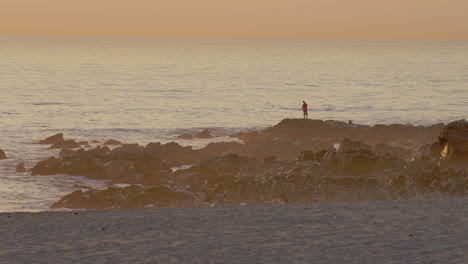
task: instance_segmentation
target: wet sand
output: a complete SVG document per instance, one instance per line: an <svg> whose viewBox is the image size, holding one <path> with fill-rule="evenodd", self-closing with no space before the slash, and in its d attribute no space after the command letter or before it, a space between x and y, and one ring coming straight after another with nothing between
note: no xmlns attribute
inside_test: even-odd
<svg viewBox="0 0 468 264"><path fill-rule="evenodd" d="M92 211L46 212L38 213L0 213L0 263L468 263L468 198L446 198L448 199L373 202L357 203L229 207Z"/></svg>

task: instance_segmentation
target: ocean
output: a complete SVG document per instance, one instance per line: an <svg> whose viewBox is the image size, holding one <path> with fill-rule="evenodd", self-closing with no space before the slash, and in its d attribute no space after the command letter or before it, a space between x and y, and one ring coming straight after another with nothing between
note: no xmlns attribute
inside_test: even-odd
<svg viewBox="0 0 468 264"><path fill-rule="evenodd" d="M273 125L285 118L302 118L302 100L309 104L309 118L315 119L351 121L362 124L395 123L425 125L467 118L468 106L468 41L346 40L278 40L256 39L166 39L159 38L16 36L2 35L0 40L0 149L4 150L8 159L0 161L0 212L50 210L49 205L83 185L95 188L105 188L107 183L70 175L34 176L15 172L15 166L22 161L29 169L38 161L59 153L35 142L62 131L66 139L103 141L111 138L128 143L168 142L173 141L198 148L206 145L210 140L177 140L176 135L208 128L217 136L216 141L231 140L228 135L237 131L258 129Z"/></svg>

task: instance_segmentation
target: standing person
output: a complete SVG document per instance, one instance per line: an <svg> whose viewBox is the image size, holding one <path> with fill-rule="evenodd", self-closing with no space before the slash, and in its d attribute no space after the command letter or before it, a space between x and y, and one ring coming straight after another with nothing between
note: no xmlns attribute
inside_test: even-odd
<svg viewBox="0 0 468 264"><path fill-rule="evenodd" d="M303 103L302 107L304 119L308 119L308 106L306 102L304 100Z"/></svg>

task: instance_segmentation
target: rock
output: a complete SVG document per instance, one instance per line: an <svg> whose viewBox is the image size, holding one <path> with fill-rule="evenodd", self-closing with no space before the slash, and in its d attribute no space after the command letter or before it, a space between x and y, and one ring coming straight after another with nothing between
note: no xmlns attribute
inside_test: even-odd
<svg viewBox="0 0 468 264"><path fill-rule="evenodd" d="M43 140L39 141L39 144L51 144L51 145L64 141L63 133L58 133Z"/></svg>
<svg viewBox="0 0 468 264"><path fill-rule="evenodd" d="M375 152L382 156L384 155L388 155L396 157L405 160L409 161L412 158L414 150L413 152L412 150L407 148L390 146L390 145L383 143L378 143L374 148Z"/></svg>
<svg viewBox="0 0 468 264"><path fill-rule="evenodd" d="M430 156L433 157L439 157L442 150L442 148L439 142L435 142L430 145Z"/></svg>
<svg viewBox="0 0 468 264"><path fill-rule="evenodd" d="M445 126L441 132L439 138L439 142L442 149L439 162L440 166L468 166L468 123L464 119L462 120L454 121Z"/></svg>
<svg viewBox="0 0 468 264"><path fill-rule="evenodd" d="M43 175L58 174L79 175L94 179L107 179L115 182L130 183L144 183L161 182L161 179L149 179L152 177L163 177L171 172L170 168L158 157L146 151L142 147L131 145L124 145L119 150L110 152L109 147L99 147L86 151L82 149L74 152L62 152L62 156L58 159L52 158L37 163L32 170L32 175Z"/></svg>
<svg viewBox="0 0 468 264"><path fill-rule="evenodd" d="M346 138L356 141L364 141L368 144L373 145L377 143L390 143L402 139L402 138L414 141L420 145L433 141L434 136L438 135L444 124L438 124L426 127L422 126L402 125L401 124L366 126L368 125L351 124L330 120L325 121L321 120L303 119L285 119L276 125L260 131L236 133L230 136L242 139L244 142L272 140L279 137L289 140L310 140L311 138L318 139L326 139L332 142L339 142Z"/></svg>
<svg viewBox="0 0 468 264"><path fill-rule="evenodd" d="M208 129L204 129L204 130L200 132L195 135L195 138L213 138L213 137L210 133Z"/></svg>
<svg viewBox="0 0 468 264"><path fill-rule="evenodd" d="M26 169L23 163L21 163L17 165L16 168L16 172L20 172L23 173L21 172L26 172Z"/></svg>
<svg viewBox="0 0 468 264"><path fill-rule="evenodd" d="M65 157L71 157L75 155L76 155L77 151L71 149L65 148L61 150L58 155L60 158Z"/></svg>
<svg viewBox="0 0 468 264"><path fill-rule="evenodd" d="M89 145L89 142L87 141L79 141L78 144L81 145L85 146Z"/></svg>
<svg viewBox="0 0 468 264"><path fill-rule="evenodd" d="M133 185L124 188L114 187L110 187L105 190L88 190L84 192L80 189L70 194L65 196L51 206L53 208L67 208L104 209L119 208L122 209L138 208L153 207L181 207L208 206L202 202L203 196L191 192L187 187L160 185L149 187L144 187Z"/></svg>
<svg viewBox="0 0 468 264"><path fill-rule="evenodd" d="M112 150L111 153L114 155L120 153L135 153L144 151L144 147L142 147L137 144L122 144L121 146Z"/></svg>
<svg viewBox="0 0 468 264"><path fill-rule="evenodd" d="M60 149L58 148L67 149L76 148L80 148L80 145L74 140L66 140L55 143L49 148L51 149Z"/></svg>
<svg viewBox="0 0 468 264"><path fill-rule="evenodd" d="M326 149L321 149L323 150L319 150L316 154L316 160L319 162L323 162L323 159L328 150Z"/></svg>
<svg viewBox="0 0 468 264"><path fill-rule="evenodd" d="M271 163L279 161L278 160L276 156L268 156L264 158L263 157L263 162L267 163Z"/></svg>
<svg viewBox="0 0 468 264"><path fill-rule="evenodd" d="M306 151L301 151L298 158L300 162L301 161L314 161L316 160L315 153L314 155L313 151L305 150Z"/></svg>
<svg viewBox="0 0 468 264"><path fill-rule="evenodd" d="M7 158L4 151L0 149L0 160L4 159L8 159Z"/></svg>
<svg viewBox="0 0 468 264"><path fill-rule="evenodd" d="M103 145L122 145L122 142L121 142L117 140L110 139L106 141Z"/></svg>
<svg viewBox="0 0 468 264"><path fill-rule="evenodd" d="M381 156L372 151L371 147L359 141L352 141L348 139L344 139L339 150L337 151L333 149L326 152L323 158L323 162L328 168L339 171L343 173L356 175L369 173L392 168L402 168L406 163L402 160L392 156L388 155Z"/></svg>
<svg viewBox="0 0 468 264"><path fill-rule="evenodd" d="M199 151L201 150L193 150L191 146L184 147L174 142L170 142L166 144L162 144L158 142L159 143L149 143L145 148L146 151L154 155L159 157L167 162L170 166L174 167L184 165L191 165L196 164L206 156Z"/></svg>
<svg viewBox="0 0 468 264"><path fill-rule="evenodd" d="M193 135L189 134L183 134L178 136L177 137L177 138L182 139L193 139Z"/></svg>
<svg viewBox="0 0 468 264"><path fill-rule="evenodd" d="M51 175L60 173L60 170L58 166L58 161L55 157L51 157L46 160L40 161L31 169L31 175Z"/></svg>
<svg viewBox="0 0 468 264"><path fill-rule="evenodd" d="M366 144L365 144L361 141L351 141L350 139L346 138L341 142L339 149L339 151L343 151L342 152L350 150L367 150L371 151L372 149L372 147Z"/></svg>

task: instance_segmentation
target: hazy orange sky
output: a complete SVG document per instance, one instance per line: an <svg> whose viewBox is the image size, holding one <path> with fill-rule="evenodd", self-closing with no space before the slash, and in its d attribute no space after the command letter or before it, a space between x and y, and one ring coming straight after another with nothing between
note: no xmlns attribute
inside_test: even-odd
<svg viewBox="0 0 468 264"><path fill-rule="evenodd" d="M0 0L0 34L118 35L130 35L176 37L245 37L304 38L395 38L412 39L416 38L437 39L468 39L468 0Z"/></svg>

